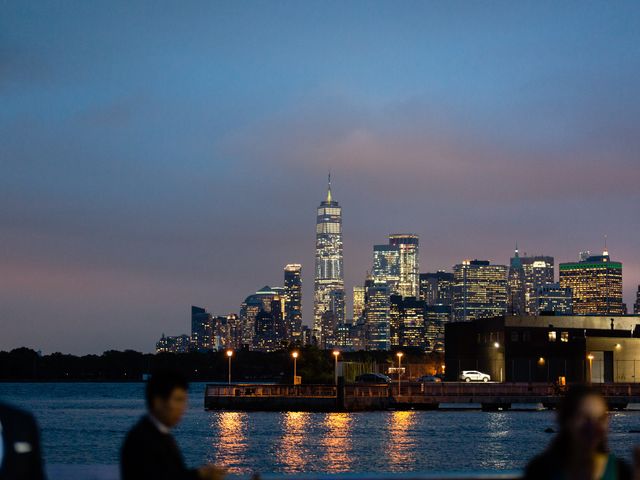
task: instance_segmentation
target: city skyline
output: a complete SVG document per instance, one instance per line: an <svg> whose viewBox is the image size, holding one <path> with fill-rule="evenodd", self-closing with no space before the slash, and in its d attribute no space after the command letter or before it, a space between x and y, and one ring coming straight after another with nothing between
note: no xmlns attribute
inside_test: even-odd
<svg viewBox="0 0 640 480"><path fill-rule="evenodd" d="M577 261L579 250L601 254L606 233L611 256L624 265L624 301L631 312L640 278L640 167L640 102L635 92L640 76L639 33L632 20L640 14L633 2L611 5L498 3L492 9L467 4L464 9L436 6L326 2L322 8L286 2L274 10L263 4L201 4L176 11L167 6L129 8L128 3L44 5L5 2L1 8L0 151L2 158L0 229L0 319L3 329L0 350L26 346L49 352L85 353L128 348L151 352L159 335L189 332L189 305L201 305L218 316L238 311L243 298L265 285L281 286L284 265L302 264L302 309L306 326L313 312L314 210L326 193L325 173L331 169L333 194L343 209L344 272L347 312L351 312L351 293L371 267L372 247L392 233L411 232L420 237L420 273L450 269L466 259L490 260L492 264L508 265L517 241L522 255L552 255L558 264Z"/></svg>

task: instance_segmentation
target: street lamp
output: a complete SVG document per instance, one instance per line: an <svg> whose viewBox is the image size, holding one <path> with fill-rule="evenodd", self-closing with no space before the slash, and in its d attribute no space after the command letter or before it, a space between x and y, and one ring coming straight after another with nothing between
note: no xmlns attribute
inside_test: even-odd
<svg viewBox="0 0 640 480"><path fill-rule="evenodd" d="M401 392L401 361L403 354L402 352L397 352L396 354L398 358L398 396L400 396Z"/></svg>
<svg viewBox="0 0 640 480"><path fill-rule="evenodd" d="M587 358L589 361L589 382L591 385L592 381L592 364L594 357L592 354L588 354Z"/></svg>
<svg viewBox="0 0 640 480"><path fill-rule="evenodd" d="M228 384L231 384L231 361L233 354L233 350L230 349L226 351L226 354L228 358Z"/></svg>
<svg viewBox="0 0 640 480"><path fill-rule="evenodd" d="M294 385L295 385L297 373L297 364L296 364L298 356L299 356L299 352L295 351L291 353L293 360L294 364L293 375L294 376L293 381Z"/></svg>
<svg viewBox="0 0 640 480"><path fill-rule="evenodd" d="M334 357L335 362L334 363L334 379L336 386L338 383L338 358L340 354L339 350L334 350L332 353Z"/></svg>

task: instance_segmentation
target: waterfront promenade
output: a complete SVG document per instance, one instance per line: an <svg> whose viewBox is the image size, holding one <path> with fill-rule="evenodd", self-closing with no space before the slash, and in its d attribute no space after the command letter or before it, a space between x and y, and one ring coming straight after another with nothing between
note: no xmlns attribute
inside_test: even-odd
<svg viewBox="0 0 640 480"><path fill-rule="evenodd" d="M400 409L417 409L430 410L437 409L443 404L479 404L483 410L509 410L513 404L541 404L546 408L554 408L560 400L564 389L555 385L546 383L473 383L459 382L358 385L345 384L340 381L337 385L288 385L252 384L206 385L204 404L206 410L273 411L354 411ZM632 383L594 384L607 400L611 409L617 410L626 408L630 403L640 403L640 384Z"/></svg>

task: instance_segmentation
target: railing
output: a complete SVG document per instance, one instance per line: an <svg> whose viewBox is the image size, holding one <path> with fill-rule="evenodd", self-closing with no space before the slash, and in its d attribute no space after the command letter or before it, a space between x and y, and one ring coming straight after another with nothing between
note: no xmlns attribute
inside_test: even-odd
<svg viewBox="0 0 640 480"><path fill-rule="evenodd" d="M270 385L248 384L233 384L231 385L207 385L206 390L206 396L221 397L237 397L241 396L264 397L296 397L319 398L335 398L337 394L337 390L335 386L331 385Z"/></svg>

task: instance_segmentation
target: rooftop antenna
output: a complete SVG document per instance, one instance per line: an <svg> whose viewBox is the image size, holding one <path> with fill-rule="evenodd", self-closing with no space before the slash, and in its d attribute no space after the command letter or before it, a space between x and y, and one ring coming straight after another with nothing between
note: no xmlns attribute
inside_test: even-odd
<svg viewBox="0 0 640 480"><path fill-rule="evenodd" d="M331 173L329 169L328 176L328 183L327 202L330 203L331 203L332 199L331 192Z"/></svg>
<svg viewBox="0 0 640 480"><path fill-rule="evenodd" d="M608 256L609 254L607 247L607 234L604 234L604 247L603 256Z"/></svg>

